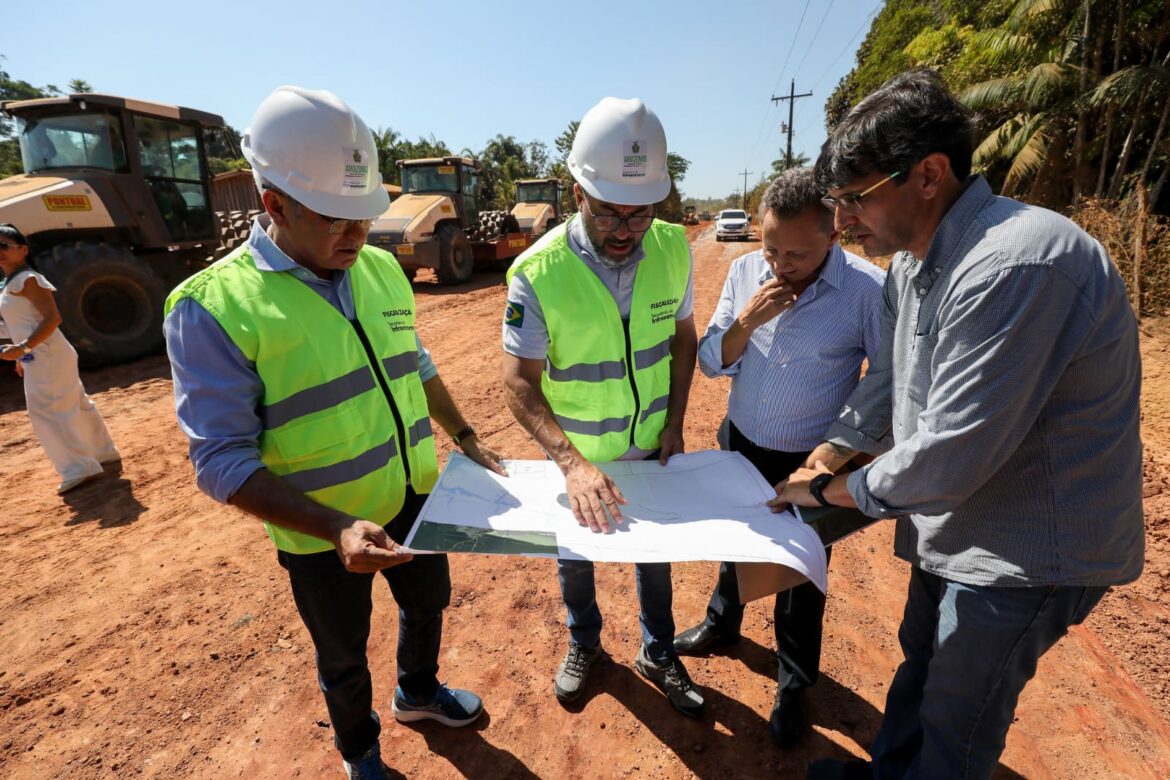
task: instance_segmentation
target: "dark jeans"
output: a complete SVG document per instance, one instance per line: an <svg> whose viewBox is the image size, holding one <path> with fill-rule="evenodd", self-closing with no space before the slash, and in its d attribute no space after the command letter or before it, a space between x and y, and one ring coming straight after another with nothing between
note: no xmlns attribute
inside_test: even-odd
<svg viewBox="0 0 1170 780"><path fill-rule="evenodd" d="M905 656L889 688L883 721L871 748L873 774L877 778L990 778L998 763L1021 691L1035 673L1039 658L1075 625L1081 623L1108 589L1104 587L997 587L964 585L913 567L899 639Z"/></svg>
<svg viewBox="0 0 1170 780"><path fill-rule="evenodd" d="M658 663L677 656L673 648L674 625L672 602L671 563L642 563L635 565L637 593L640 607L640 623L643 643L650 659ZM593 561L558 559L558 578L568 614L567 622L572 641L587 648L593 648L599 644L602 624L602 616L596 601Z"/></svg>
<svg viewBox="0 0 1170 780"><path fill-rule="evenodd" d="M779 664L778 681L780 691L795 691L811 686L818 678L822 639L822 623L826 600L825 595L810 581L776 595L774 606L774 627ZM718 581L707 608L705 623L720 635L732 636L740 634L744 605L740 603L737 577L734 563L723 562L720 566ZM806 460L807 452L790 453L765 449L754 444L729 422L729 448L744 455L772 485L786 478ZM825 549L827 562L832 552L830 547Z"/></svg>
<svg viewBox="0 0 1170 780"><path fill-rule="evenodd" d="M671 563L642 563L635 565L636 585L640 609L640 623L643 643L651 660L657 662L677 657L673 647L673 639L675 628L672 609ZM593 648L599 645L603 617L596 602L594 563L589 561L558 559L558 578L563 599L567 609L567 623L572 641L587 648ZM655 460L660 456L657 451L647 456L645 460Z"/></svg>
<svg viewBox="0 0 1170 780"><path fill-rule="evenodd" d="M335 551L301 555L278 551L278 562L288 571L295 602L314 643L319 681L334 730L336 745L346 760L356 760L377 741L381 729L372 707L372 684L365 651L369 635L374 575L347 572ZM399 627L397 651L397 684L412 698L430 699L439 686L437 675L442 626L442 610L449 604L450 582L446 555L417 555L412 561L381 571L399 607ZM404 508L385 528L394 541L403 542L424 502L408 488Z"/></svg>

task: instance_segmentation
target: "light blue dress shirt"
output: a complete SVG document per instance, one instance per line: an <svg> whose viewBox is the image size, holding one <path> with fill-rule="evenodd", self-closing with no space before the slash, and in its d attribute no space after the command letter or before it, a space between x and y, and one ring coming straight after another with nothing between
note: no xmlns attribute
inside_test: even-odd
<svg viewBox="0 0 1170 780"><path fill-rule="evenodd" d="M722 368L722 338L758 288L774 275L759 249L736 260L729 270L719 302L699 346L698 362L707 377L732 376L728 415L733 424L756 446L784 452L803 452L816 448L858 382L862 361L877 357L882 328L884 270L834 245L817 279L801 294L795 305L755 330L740 360Z"/></svg>
<svg viewBox="0 0 1170 780"><path fill-rule="evenodd" d="M211 314L189 297L181 299L164 320L164 332L172 369L177 414L181 428L189 439L189 454L195 469L198 488L219 502L226 502L255 471L263 467L258 450L262 423L257 411L263 395L263 383L253 363L246 358ZM247 242L258 271L293 274L351 321L356 317L348 271L335 271L331 280L323 280L291 259L273 243L264 230L269 218L264 214L255 221ZM438 374L434 363L417 337L420 379L425 382Z"/></svg>

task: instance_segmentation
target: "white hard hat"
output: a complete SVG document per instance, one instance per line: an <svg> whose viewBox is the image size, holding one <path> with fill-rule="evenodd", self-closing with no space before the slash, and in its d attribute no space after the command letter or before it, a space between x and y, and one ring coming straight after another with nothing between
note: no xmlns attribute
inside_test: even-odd
<svg viewBox="0 0 1170 780"><path fill-rule="evenodd" d="M587 112L580 123L568 159L569 170L581 187L593 198L612 204L633 206L654 204L664 200L670 191L671 182L667 166L667 146L663 127L656 114L645 106L641 100L606 97Z"/></svg>
<svg viewBox="0 0 1170 780"><path fill-rule="evenodd" d="M361 118L333 93L282 85L262 102L242 139L242 152L256 175L313 211L328 217L350 219L374 219L387 210L389 201L378 166L378 157L372 134Z"/></svg>

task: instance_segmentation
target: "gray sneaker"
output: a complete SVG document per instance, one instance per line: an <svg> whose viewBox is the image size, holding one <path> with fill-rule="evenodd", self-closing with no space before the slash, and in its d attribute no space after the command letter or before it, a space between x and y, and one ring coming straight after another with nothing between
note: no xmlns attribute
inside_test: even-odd
<svg viewBox="0 0 1170 780"><path fill-rule="evenodd" d="M558 668L554 680L554 693L561 702L571 702L577 699L583 692L589 669L594 662L601 654L600 646L589 649L570 640L568 652Z"/></svg>
<svg viewBox="0 0 1170 780"><path fill-rule="evenodd" d="M656 663L649 658L643 645L635 661L635 666L638 672L663 692L676 710L688 717L698 717L703 714L705 703L700 691L693 683L681 661L676 657L660 664Z"/></svg>

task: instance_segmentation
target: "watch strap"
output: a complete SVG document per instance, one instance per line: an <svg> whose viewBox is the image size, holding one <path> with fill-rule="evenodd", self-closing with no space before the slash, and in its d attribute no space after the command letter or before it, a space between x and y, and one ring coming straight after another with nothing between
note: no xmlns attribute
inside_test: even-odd
<svg viewBox="0 0 1170 780"><path fill-rule="evenodd" d="M456 446L462 446L463 441L468 438L476 435L475 429L470 425L466 425L452 436L452 438Z"/></svg>
<svg viewBox="0 0 1170 780"><path fill-rule="evenodd" d="M833 506L830 502L826 500L823 494L823 490L829 485L834 476L833 474L819 474L810 481L809 486L809 491L812 496L821 506L828 507Z"/></svg>

